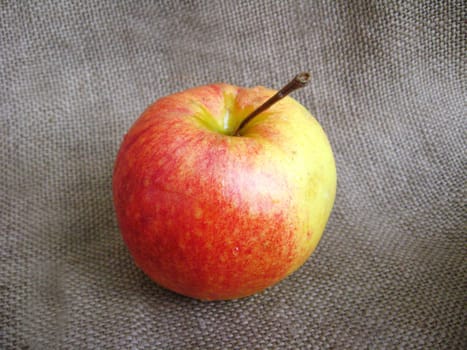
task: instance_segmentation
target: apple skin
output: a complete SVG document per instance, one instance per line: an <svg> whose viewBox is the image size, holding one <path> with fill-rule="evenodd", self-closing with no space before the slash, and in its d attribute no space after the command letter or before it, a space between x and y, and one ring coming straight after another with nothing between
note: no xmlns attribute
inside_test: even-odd
<svg viewBox="0 0 467 350"><path fill-rule="evenodd" d="M329 217L334 202L336 186L335 164L330 144L320 125L303 106L291 97L286 97L256 117L243 128L240 136L231 136L234 130L246 116L276 92L263 87L243 88L225 84L214 84L194 88L159 99L144 112L125 136L118 154L113 175L113 194L118 223L124 240L136 264L156 283L172 291L201 300L224 300L249 296L278 282L301 266L317 246Z"/></svg>

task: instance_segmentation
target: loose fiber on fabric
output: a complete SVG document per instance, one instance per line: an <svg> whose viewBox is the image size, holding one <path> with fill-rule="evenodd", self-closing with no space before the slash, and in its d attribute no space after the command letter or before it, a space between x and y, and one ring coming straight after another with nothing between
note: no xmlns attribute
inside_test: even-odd
<svg viewBox="0 0 467 350"><path fill-rule="evenodd" d="M0 349L466 349L466 324L467 267L466 262L466 87L467 7L463 1L162 1L2 1L0 7ZM319 119L334 149L339 180L335 206L319 247L303 267L281 283L256 296L233 301L204 303L177 295L155 285L133 263L118 230L113 209L111 187L113 163L124 133L148 105L159 97L197 85L220 81L242 86L263 85L278 89L300 70L312 71L312 85L293 95Z"/></svg>

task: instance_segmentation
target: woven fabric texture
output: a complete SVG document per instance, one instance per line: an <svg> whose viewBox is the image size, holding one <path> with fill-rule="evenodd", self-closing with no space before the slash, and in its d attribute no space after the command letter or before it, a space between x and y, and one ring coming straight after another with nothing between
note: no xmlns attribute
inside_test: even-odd
<svg viewBox="0 0 467 350"><path fill-rule="evenodd" d="M0 3L0 349L467 349L466 324L466 153L465 130L467 15L465 1L196 1L4 1ZM277 89L303 69L313 73L312 85L293 95L319 119L334 149L339 180L335 206L319 247L302 268L281 283L256 296L228 302L200 302L166 291L149 280L133 263L118 230L112 203L111 182L113 164L123 135L143 110L159 97L194 86L215 82L226 82L241 86L263 85Z"/></svg>

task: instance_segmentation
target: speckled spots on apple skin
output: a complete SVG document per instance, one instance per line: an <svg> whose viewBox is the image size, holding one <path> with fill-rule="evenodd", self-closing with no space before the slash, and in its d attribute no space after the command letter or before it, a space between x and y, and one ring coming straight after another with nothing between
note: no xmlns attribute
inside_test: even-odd
<svg viewBox="0 0 467 350"><path fill-rule="evenodd" d="M190 203L191 199L185 198L183 202L184 209L175 210L172 220L173 224L170 230L170 234L178 237L178 247L166 247L167 259L160 255L158 262L148 264L140 261L139 265L146 271L151 271L157 266L163 266L167 268L167 272L157 276L166 284L176 270L180 280L186 280L191 290L196 290L196 281L189 282L192 278L206 278L212 273L223 277L224 283L229 280L232 285L243 285L246 277L252 278L256 274L261 274L261 269L258 269L258 265L264 265L262 275L269 277L263 281L264 287L284 274L284 257L290 254L293 249L290 245L290 238L283 236L279 239L277 230L265 230L253 240L245 240L242 234L249 229L242 224L238 217L228 212L222 214L212 209L212 215L220 216L218 221L209 218L209 214L203 216L202 220L196 217L196 209L190 214L200 222L191 221L190 226L185 226L173 220L184 215L190 216L188 208L193 207ZM276 218L265 218L252 229L257 230L274 222L276 228L282 226ZM156 237L169 234L169 227L164 228L164 222L158 228L155 239L160 246L164 243ZM171 263L174 259L183 262L190 261L190 266L197 270L195 275L193 270L186 270L186 266ZM220 222L227 223L230 216L236 221L229 224L230 229L221 228ZM204 232L214 231L218 234L206 238ZM264 249L271 255L271 260L264 258ZM161 210L157 211L167 217L168 210ZM160 191L157 196L162 199L161 205L164 206L163 196ZM240 259L231 260L238 257Z"/></svg>
<svg viewBox="0 0 467 350"><path fill-rule="evenodd" d="M196 219L201 219L203 214L203 210L199 207L195 207L195 209L194 214Z"/></svg>

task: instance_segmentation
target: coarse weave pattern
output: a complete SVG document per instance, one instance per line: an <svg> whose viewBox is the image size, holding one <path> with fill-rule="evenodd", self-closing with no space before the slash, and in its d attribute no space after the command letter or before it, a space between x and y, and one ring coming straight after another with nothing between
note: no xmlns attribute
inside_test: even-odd
<svg viewBox="0 0 467 350"><path fill-rule="evenodd" d="M467 282L466 249L466 89L467 7L464 1L221 1L91 1L3 1L0 7L0 349L466 349ZM303 267L281 283L258 295L235 301L206 303L186 298L160 288L135 267L119 233L112 204L111 183L113 164L122 136L147 105L159 97L197 85L221 81L243 86L263 85L277 89L298 72L309 68L313 74L312 85L293 95L321 121L333 147L337 163L338 185L336 203L319 248Z"/></svg>

